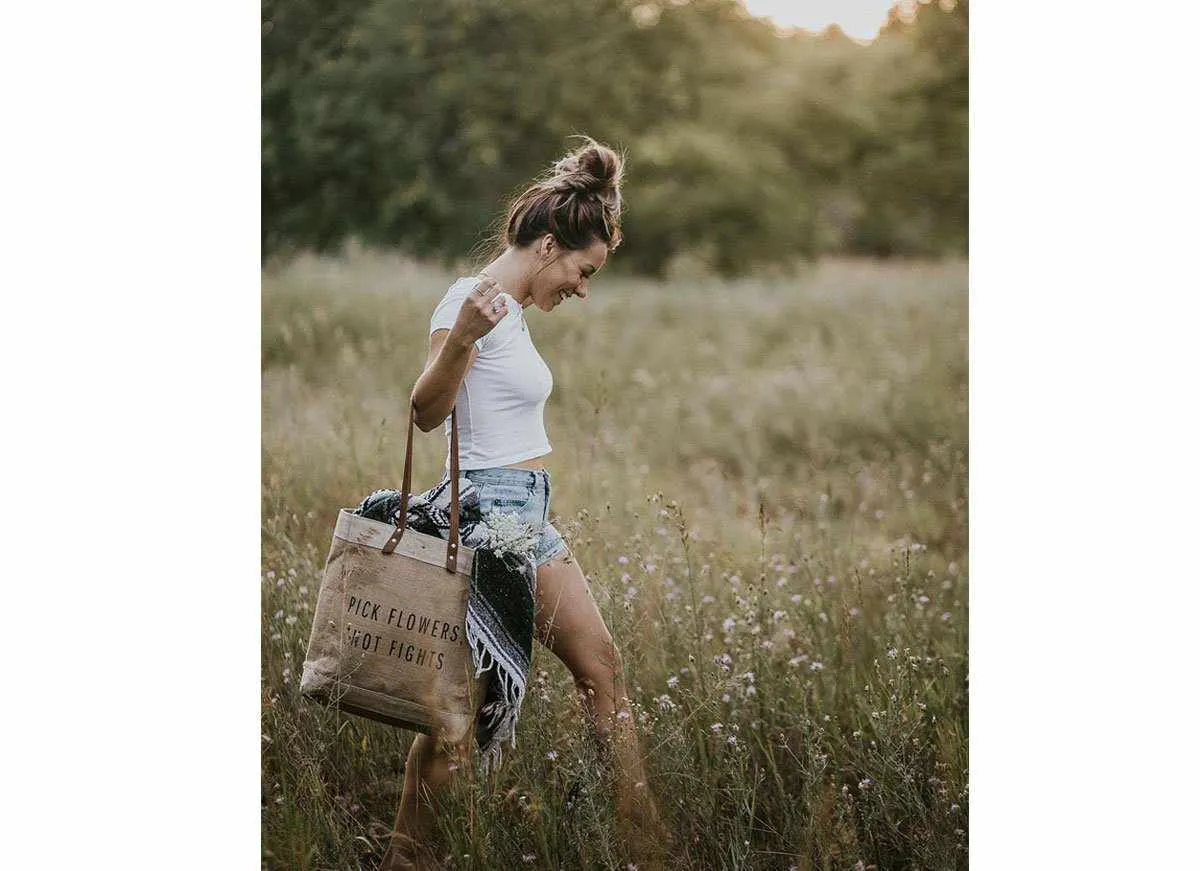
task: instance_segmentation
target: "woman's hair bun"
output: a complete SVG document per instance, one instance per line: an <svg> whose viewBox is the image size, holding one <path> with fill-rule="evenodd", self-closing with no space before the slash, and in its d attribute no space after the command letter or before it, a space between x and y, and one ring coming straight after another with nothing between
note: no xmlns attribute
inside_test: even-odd
<svg viewBox="0 0 1200 871"><path fill-rule="evenodd" d="M548 172L510 202L500 241L505 246L525 247L549 232L562 247L572 250L583 249L597 240L603 241L611 252L622 240L620 225L622 207L620 184L624 159L610 148L583 135L584 144L576 150L556 161Z"/></svg>
<svg viewBox="0 0 1200 871"><path fill-rule="evenodd" d="M573 191L577 193L597 195L606 200L619 201L619 188L622 171L622 160L613 150L588 138L585 144L574 152L556 161L547 183L556 190L563 192Z"/></svg>

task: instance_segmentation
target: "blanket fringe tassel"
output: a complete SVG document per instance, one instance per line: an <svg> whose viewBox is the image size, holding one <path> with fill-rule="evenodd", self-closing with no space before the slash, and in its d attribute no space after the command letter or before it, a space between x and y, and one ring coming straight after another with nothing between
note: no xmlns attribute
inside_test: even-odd
<svg viewBox="0 0 1200 871"><path fill-rule="evenodd" d="M484 705L481 709L484 724L491 732L491 738L481 750L480 768L483 775L499 770L503 757L501 746L503 741L508 739L512 748L516 747L516 726L526 687L523 678L506 667L490 648L484 635L480 630L475 616L468 611L466 625L468 640L476 667L475 678L494 669L499 680L504 702Z"/></svg>

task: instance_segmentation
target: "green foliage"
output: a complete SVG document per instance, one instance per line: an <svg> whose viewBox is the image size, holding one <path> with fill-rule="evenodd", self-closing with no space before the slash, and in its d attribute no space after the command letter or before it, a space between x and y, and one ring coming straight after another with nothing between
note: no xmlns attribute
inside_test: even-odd
<svg viewBox="0 0 1200 871"><path fill-rule="evenodd" d="M624 149L629 157L627 241L614 265L660 275L677 255L698 257L727 276L826 252L927 255L966 249L967 3L921 5L910 24L896 18L877 41L862 47L834 29L819 35L776 31L732 0L640 2L624 0L341 0L326 4L289 0L263 0L263 254L306 248L325 252L354 237L368 244L452 260L481 249L507 198L569 146L568 136L583 132Z"/></svg>

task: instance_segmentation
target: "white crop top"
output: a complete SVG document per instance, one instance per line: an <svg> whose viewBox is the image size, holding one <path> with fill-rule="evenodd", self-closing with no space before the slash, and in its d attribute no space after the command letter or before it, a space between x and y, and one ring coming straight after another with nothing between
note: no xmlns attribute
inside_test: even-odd
<svg viewBox="0 0 1200 871"><path fill-rule="evenodd" d="M509 312L491 331L476 341L477 356L473 365L468 369L457 398L460 470L472 470L503 466L544 455L552 450L545 431L543 419L544 405L552 390L553 380L550 370L534 346L520 306L504 293ZM465 298L479 285L479 278L461 278L453 284L439 303L431 317L430 332L453 327ZM449 442L452 418L448 416L443 427L448 441L445 469L449 471Z"/></svg>

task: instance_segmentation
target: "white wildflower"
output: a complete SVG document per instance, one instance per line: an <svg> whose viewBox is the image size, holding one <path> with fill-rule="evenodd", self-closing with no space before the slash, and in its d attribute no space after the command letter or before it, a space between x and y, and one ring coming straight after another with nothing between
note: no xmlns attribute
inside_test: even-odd
<svg viewBox="0 0 1200 871"><path fill-rule="evenodd" d="M675 675L671 675L667 680L667 686L672 689L676 687L679 682L679 678Z"/></svg>
<svg viewBox="0 0 1200 871"><path fill-rule="evenodd" d="M530 525L522 522L517 512L504 512L494 509L483 518L486 529L486 547L500 556L511 554L523 557L531 557L536 548L540 535Z"/></svg>

